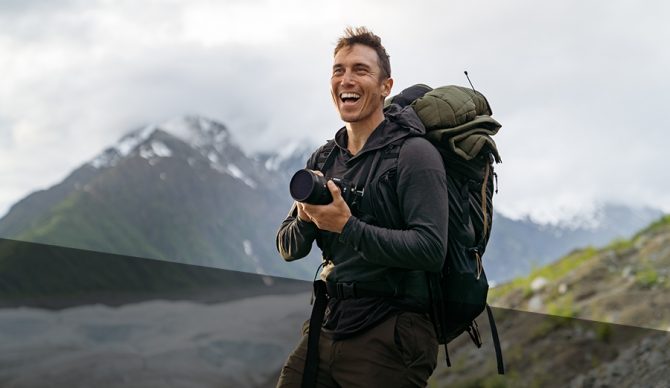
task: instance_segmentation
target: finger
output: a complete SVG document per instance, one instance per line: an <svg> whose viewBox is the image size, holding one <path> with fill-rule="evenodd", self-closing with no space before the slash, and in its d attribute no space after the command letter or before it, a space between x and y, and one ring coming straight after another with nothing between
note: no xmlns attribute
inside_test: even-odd
<svg viewBox="0 0 670 388"><path fill-rule="evenodd" d="M330 179L327 183L329 189L333 198L333 200L337 200L342 199L341 194L341 192L338 186L331 180Z"/></svg>
<svg viewBox="0 0 670 388"><path fill-rule="evenodd" d="M304 209L304 205L301 203L297 203L298 211L298 216L301 220L309 222L312 222L311 217Z"/></svg>
<svg viewBox="0 0 670 388"><path fill-rule="evenodd" d="M305 214L311 218L314 211L315 210L313 205L305 204L301 204L302 206L302 210Z"/></svg>
<svg viewBox="0 0 670 388"><path fill-rule="evenodd" d="M311 170L313 173L317 175L322 177L324 176L322 172L318 170Z"/></svg>

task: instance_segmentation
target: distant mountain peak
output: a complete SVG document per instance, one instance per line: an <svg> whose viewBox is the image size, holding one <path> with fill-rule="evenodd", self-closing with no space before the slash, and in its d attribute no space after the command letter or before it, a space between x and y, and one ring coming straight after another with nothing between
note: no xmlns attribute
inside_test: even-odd
<svg viewBox="0 0 670 388"><path fill-rule="evenodd" d="M636 205L611 202L598 201L585 208L580 212L554 222L544 223L540 222L539 224L544 224L548 227L575 231L580 230L587 231L591 231L604 228L616 228L617 225L627 225L633 222L641 222L641 225L648 223L650 219L654 219L661 216L664 213L658 209L645 206Z"/></svg>
<svg viewBox="0 0 670 388"><path fill-rule="evenodd" d="M139 145L149 138L156 130L156 126L152 124L132 131L126 134L114 145L101 153L90 162L90 165L96 168L100 168L114 166L119 160L128 155Z"/></svg>
<svg viewBox="0 0 670 388"><path fill-rule="evenodd" d="M230 134L225 125L210 119L195 114L175 117L160 124L151 124L132 131L121 137L118 142L104 151L88 163L95 168L112 167L121 159L129 155L136 150L142 158L149 159L156 157L168 157L172 155L172 151L163 143L157 140L150 140L157 131L163 131L188 144L195 149L208 150L214 149L221 153L230 143Z"/></svg>
<svg viewBox="0 0 670 388"><path fill-rule="evenodd" d="M314 149L314 146L305 141L296 141L278 148L275 152L257 156L261 161L262 159L265 168L269 171L276 171L282 169L286 163L290 163L293 159L297 159L303 164L307 156L309 156Z"/></svg>
<svg viewBox="0 0 670 388"><path fill-rule="evenodd" d="M173 118L157 126L157 127L197 148L211 145L218 149L223 145L230 141L230 134L226 126L218 122L201 116L193 115L186 115Z"/></svg>

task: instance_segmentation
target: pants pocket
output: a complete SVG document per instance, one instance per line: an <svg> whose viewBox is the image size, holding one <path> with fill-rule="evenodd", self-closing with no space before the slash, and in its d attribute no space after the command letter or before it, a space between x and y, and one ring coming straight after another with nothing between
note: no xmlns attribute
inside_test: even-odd
<svg viewBox="0 0 670 388"><path fill-rule="evenodd" d="M424 315L410 312L402 312L397 317L394 333L394 342L400 353L404 364L408 367L420 364L425 364L432 369L436 366L438 343L432 323L429 318Z"/></svg>

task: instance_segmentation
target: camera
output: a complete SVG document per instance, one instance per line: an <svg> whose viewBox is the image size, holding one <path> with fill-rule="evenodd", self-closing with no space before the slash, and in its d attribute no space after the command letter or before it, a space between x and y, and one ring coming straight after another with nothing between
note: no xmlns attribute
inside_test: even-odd
<svg viewBox="0 0 670 388"><path fill-rule="evenodd" d="M299 202L315 205L323 205L331 203L333 199L327 186L327 179L307 169L303 169L296 172L291 179L289 186L291 197ZM343 179L337 178L330 178L339 187L342 196L344 200L353 212L357 209L363 194L363 189L360 189L355 185Z"/></svg>

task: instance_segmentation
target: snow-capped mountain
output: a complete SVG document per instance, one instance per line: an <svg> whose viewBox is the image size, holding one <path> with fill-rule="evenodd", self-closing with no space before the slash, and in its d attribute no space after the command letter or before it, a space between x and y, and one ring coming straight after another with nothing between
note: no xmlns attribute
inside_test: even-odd
<svg viewBox="0 0 670 388"><path fill-rule="evenodd" d="M276 229L290 207L287 175L268 168L261 158L247 156L234 141L225 125L199 116L185 116L133 130L50 189L34 193L17 203L0 222L0 237L114 253L183 262L257 273L304 278L310 278L317 263L285 264L276 252L274 237ZM281 153L284 160L291 160L300 147Z"/></svg>
<svg viewBox="0 0 670 388"><path fill-rule="evenodd" d="M109 148L88 163L97 169L113 167L124 158L138 156L146 160L150 163L156 163L158 158L180 157L179 153L175 153L160 137L167 134L185 143L208 161L210 167L222 173L240 180L253 189L257 188L259 182L272 178L251 159L247 157L237 145L233 143L228 129L220 123L198 116L185 116L175 118L159 125L152 124L142 128L132 131L121 138L116 144ZM189 164L194 165L195 161L192 157L186 160Z"/></svg>
<svg viewBox="0 0 670 388"><path fill-rule="evenodd" d="M211 266L250 272L311 279L318 264L318 249L314 248L310 259L288 264L278 257L274 241L276 230L291 205L288 189L289 179L295 171L302 168L316 146L303 141L284 145L271 152L248 155L236 144L230 131L221 123L200 116L184 116L133 130L50 189L33 193L16 204L0 222L0 237ZM485 257L485 266L489 280L499 281L526 274L534 266L543 265L578 247L605 244L615 237L627 237L662 214L654 209L634 209L624 206L607 205L599 208L594 214L558 225L539 224L528 219L513 220L500 214L494 216L492 235Z"/></svg>

